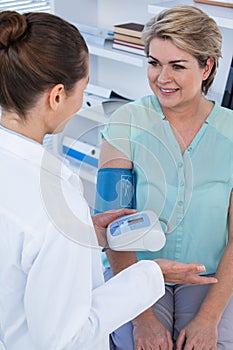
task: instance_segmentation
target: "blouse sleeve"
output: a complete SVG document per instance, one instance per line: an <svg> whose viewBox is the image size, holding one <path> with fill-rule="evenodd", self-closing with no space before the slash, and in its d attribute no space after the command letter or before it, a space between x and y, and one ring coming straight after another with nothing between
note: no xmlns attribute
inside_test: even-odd
<svg viewBox="0 0 233 350"><path fill-rule="evenodd" d="M117 149L122 152L131 160L130 137L131 139L131 114L130 109L131 103L127 103L129 104L124 105L115 111L112 115L108 123L105 127L101 133L102 137L104 137L108 143L109 143Z"/></svg>

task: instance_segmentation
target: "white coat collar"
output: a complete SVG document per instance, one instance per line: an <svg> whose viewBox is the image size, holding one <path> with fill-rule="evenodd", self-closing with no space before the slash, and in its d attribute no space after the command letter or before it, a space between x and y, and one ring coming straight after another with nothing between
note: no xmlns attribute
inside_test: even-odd
<svg viewBox="0 0 233 350"><path fill-rule="evenodd" d="M62 169L58 174L65 180L69 179L74 173L59 159L54 155L45 149L40 143L34 142L26 137L22 137L14 133L9 132L3 129L0 129L0 149L4 150L9 153L16 156L29 161L38 167L53 173L57 173L58 169Z"/></svg>

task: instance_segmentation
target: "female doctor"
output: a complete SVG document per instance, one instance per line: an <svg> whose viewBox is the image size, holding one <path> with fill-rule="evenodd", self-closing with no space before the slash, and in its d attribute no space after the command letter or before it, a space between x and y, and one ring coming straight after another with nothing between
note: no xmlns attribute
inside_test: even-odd
<svg viewBox="0 0 233 350"><path fill-rule="evenodd" d="M22 15L15 12L0 12L0 101L2 112L0 131L0 160L1 164L0 185L0 338L7 350L58 350L63 349L94 350L108 350L108 335L116 328L136 316L155 302L164 294L164 278L170 282L204 283L214 283L217 279L200 277L196 275L205 270L202 264L181 264L166 260L150 261L143 261L120 273L104 285L100 256L101 246L106 246L105 227L120 215L132 212L125 209L94 217L92 221L87 204L83 197L81 180L58 159L44 149L42 143L45 135L62 131L66 122L78 111L82 104L83 92L88 81L89 62L87 46L77 29L63 20L53 15L44 13L29 13Z"/></svg>

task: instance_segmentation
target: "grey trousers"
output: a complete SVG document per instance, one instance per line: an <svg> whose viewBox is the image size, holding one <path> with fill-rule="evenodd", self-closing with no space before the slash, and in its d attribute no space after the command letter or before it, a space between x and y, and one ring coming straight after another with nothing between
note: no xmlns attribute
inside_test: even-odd
<svg viewBox="0 0 233 350"><path fill-rule="evenodd" d="M180 332L186 324L190 322L197 313L209 289L209 285L177 285L173 286L166 286L166 293L157 303L153 305L154 313L160 321L171 333L174 343L174 350L175 348L175 342ZM217 350L233 350L233 296L224 312L218 328L218 337ZM112 341L116 350L134 350L133 335L133 327L131 322L129 322L119 328L111 334ZM106 269L105 274L106 281L112 277L111 269Z"/></svg>

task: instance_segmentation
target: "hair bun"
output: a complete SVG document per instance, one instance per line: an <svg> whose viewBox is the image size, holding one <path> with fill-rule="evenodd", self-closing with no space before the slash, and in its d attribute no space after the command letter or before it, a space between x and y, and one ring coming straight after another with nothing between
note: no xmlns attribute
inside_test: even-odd
<svg viewBox="0 0 233 350"><path fill-rule="evenodd" d="M25 16L18 13L14 11L2 11L4 12L0 12L0 49L7 48L9 48L11 44L12 44L21 39L24 37L27 31L27 24Z"/></svg>

